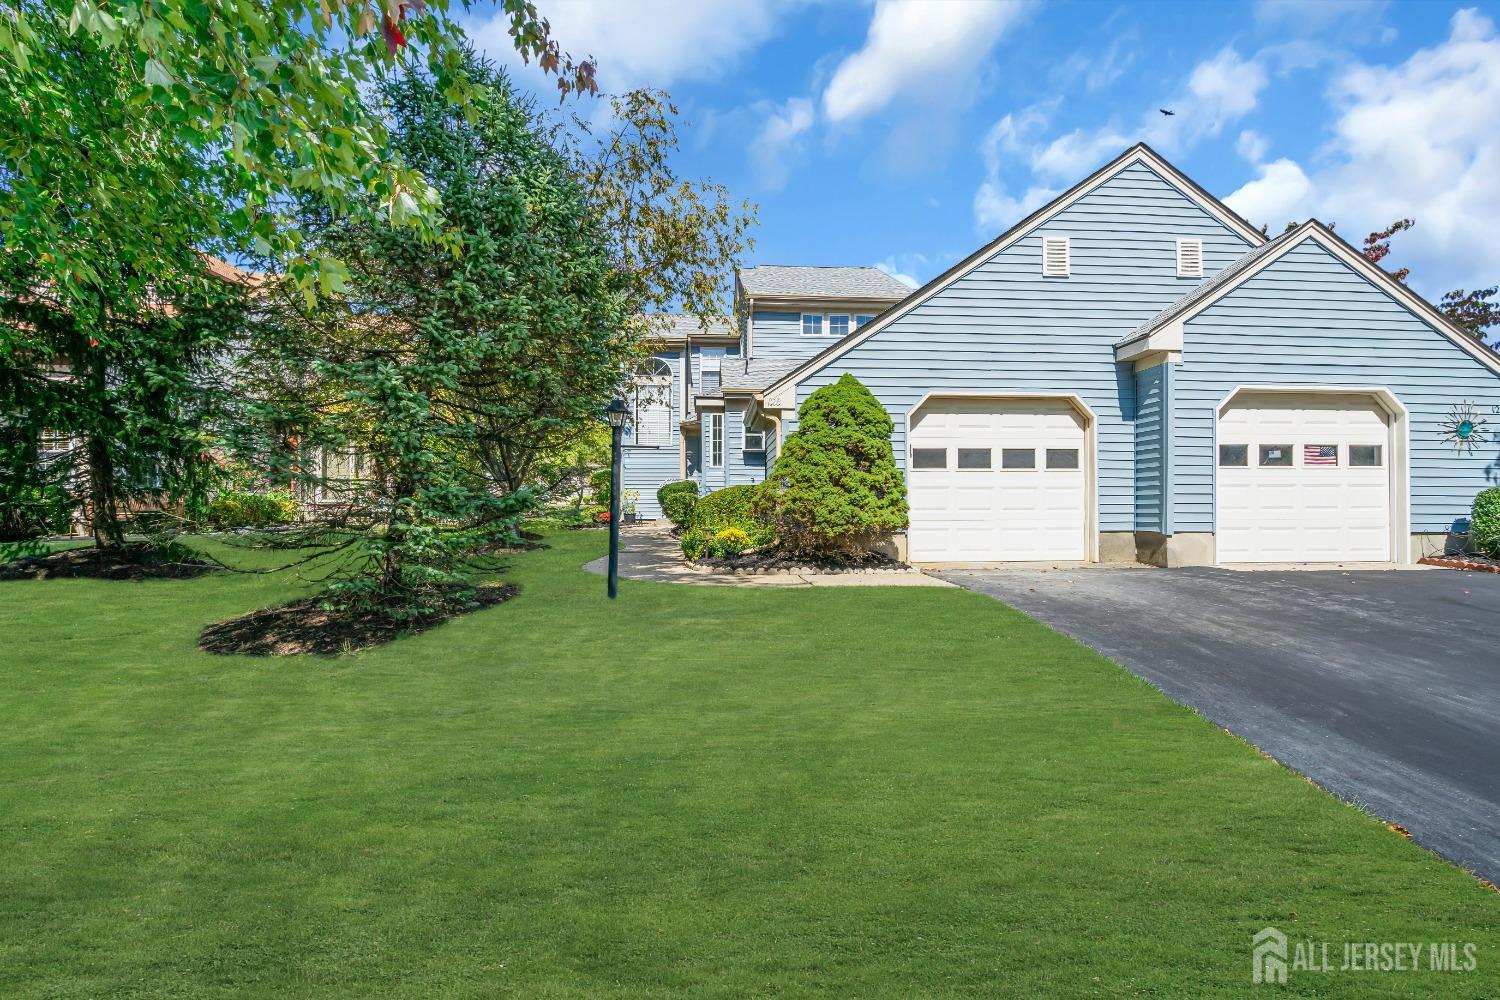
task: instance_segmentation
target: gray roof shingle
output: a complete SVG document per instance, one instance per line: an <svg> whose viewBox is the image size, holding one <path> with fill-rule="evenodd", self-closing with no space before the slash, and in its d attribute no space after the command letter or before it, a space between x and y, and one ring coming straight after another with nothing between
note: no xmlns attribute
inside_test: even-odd
<svg viewBox="0 0 1500 1000"><path fill-rule="evenodd" d="M738 332L726 322L712 321L706 331L698 317L686 314L659 314L663 321L659 327L653 326L653 332L657 335L669 340L684 340L690 336L695 337L711 336L738 337Z"/></svg>
<svg viewBox="0 0 1500 1000"><path fill-rule="evenodd" d="M751 296L761 295L818 298L878 299L900 300L913 290L876 267L760 265L739 270L739 278L746 292Z"/></svg>
<svg viewBox="0 0 1500 1000"><path fill-rule="evenodd" d="M738 358L725 359L721 373L721 385L723 389L763 389L774 383L777 379L798 367L803 361L790 359L763 359L746 362Z"/></svg>

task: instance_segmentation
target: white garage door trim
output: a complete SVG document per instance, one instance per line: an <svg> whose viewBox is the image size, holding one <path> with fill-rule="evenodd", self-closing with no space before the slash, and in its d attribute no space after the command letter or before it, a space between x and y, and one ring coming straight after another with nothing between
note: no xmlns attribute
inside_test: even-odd
<svg viewBox="0 0 1500 1000"><path fill-rule="evenodd" d="M904 453L909 462L911 451L911 431L913 419L925 405L935 400L1062 401L1069 403L1084 421L1084 452L1082 463L1084 475L1086 559L1096 563L1099 558L1098 480L1097 465L1097 415L1076 393L1037 391L987 390L957 391L944 390L927 392L904 415L903 435ZM909 467L904 470L908 479L911 471Z"/></svg>
<svg viewBox="0 0 1500 1000"><path fill-rule="evenodd" d="M1277 385L1241 384L1232 389L1220 402L1215 410L1210 458L1215 534L1219 525L1218 441L1220 420L1237 397L1248 394L1292 394L1337 397L1341 396L1364 397L1373 401L1390 417L1387 448L1389 476L1390 548L1394 562L1404 564L1412 562L1410 531L1410 514L1409 421L1407 408L1389 388L1382 386ZM1216 550L1215 563L1220 564Z"/></svg>

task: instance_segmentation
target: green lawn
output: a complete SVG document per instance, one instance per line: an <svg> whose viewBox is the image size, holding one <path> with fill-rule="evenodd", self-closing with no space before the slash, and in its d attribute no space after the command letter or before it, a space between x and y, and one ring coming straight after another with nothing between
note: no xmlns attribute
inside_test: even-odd
<svg viewBox="0 0 1500 1000"><path fill-rule="evenodd" d="M736 590L623 582L618 602L578 565L603 551L602 532L555 535L550 549L519 556L506 576L523 587L516 601L374 651L337 659L210 658L194 649L201 625L290 597L297 585L279 576L224 576L177 582L42 581L0 584L0 995L29 997L176 996L634 997L655 996L1241 995L1250 991L1249 937L1267 923L1312 940L1477 941L1481 969L1468 975L1292 975L1292 995L1491 995L1500 992L1500 896L1167 700L1104 659L985 597L939 589Z"/></svg>

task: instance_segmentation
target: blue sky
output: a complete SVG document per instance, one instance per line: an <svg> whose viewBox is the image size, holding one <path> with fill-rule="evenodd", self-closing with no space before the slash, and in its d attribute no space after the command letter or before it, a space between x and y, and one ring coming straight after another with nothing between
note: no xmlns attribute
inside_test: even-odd
<svg viewBox="0 0 1500 1000"><path fill-rule="evenodd" d="M671 91L686 119L680 168L685 176L711 177L759 204L761 222L751 263L878 264L918 282L926 281L1133 143L1143 139L1255 223L1282 224L1316 215L1353 241L1400 216L1414 217L1419 226L1398 238L1391 266L1411 265L1413 287L1432 298L1453 287L1500 283L1500 16L1497 4L1282 0L1230 3L987 2L983 0L877 0L873 3L765 0L537 0L564 49L596 58L605 91L648 85ZM483 48L512 64L502 25L480 7L470 29ZM518 83L546 87L533 70L517 68Z"/></svg>

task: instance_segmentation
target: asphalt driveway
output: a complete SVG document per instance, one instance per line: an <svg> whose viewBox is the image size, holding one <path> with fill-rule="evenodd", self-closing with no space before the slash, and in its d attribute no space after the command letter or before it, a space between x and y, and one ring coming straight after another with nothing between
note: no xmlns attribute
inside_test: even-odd
<svg viewBox="0 0 1500 1000"><path fill-rule="evenodd" d="M1408 829L1419 843L1500 884L1500 575L1443 571L1349 571L1241 572L1215 569L950 569L936 575L1005 602L1114 659L1175 698L1338 795Z"/></svg>

